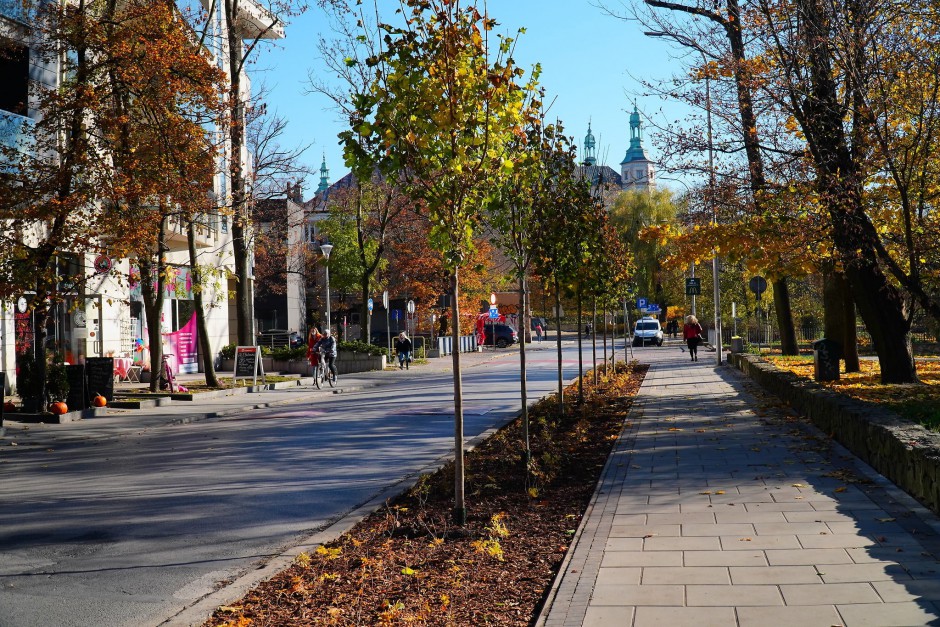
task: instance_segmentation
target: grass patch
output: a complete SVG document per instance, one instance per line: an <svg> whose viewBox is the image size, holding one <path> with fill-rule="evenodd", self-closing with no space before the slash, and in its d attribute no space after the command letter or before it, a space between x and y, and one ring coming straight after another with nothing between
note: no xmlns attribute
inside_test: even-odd
<svg viewBox="0 0 940 627"><path fill-rule="evenodd" d="M940 361L916 359L915 364L921 384L884 384L880 382L880 368L878 360L861 360L860 372L848 373L840 369L840 380L830 382L819 382L819 384L841 394L872 404L882 405L903 417L935 431L940 430ZM765 359L779 368L809 379L813 378L813 360L811 356L782 357L764 355Z"/></svg>

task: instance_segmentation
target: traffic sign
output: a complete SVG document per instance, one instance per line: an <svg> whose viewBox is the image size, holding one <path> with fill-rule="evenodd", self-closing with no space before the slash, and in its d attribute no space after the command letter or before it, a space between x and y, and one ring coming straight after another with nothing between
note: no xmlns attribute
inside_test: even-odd
<svg viewBox="0 0 940 627"><path fill-rule="evenodd" d="M373 306L374 306L372 298L368 298L367 303L367 307L370 314L373 310Z"/></svg>
<svg viewBox="0 0 940 627"><path fill-rule="evenodd" d="M401 319L401 310L396 309L391 311L391 317L392 319L397 321L397 320Z"/></svg>
<svg viewBox="0 0 940 627"><path fill-rule="evenodd" d="M388 310L389 302L388 291L386 290L387 291L383 291L382 300L384 309Z"/></svg>
<svg viewBox="0 0 940 627"><path fill-rule="evenodd" d="M638 298L637 301L637 308L639 309L643 309L647 307L647 299L645 298Z"/></svg>
<svg viewBox="0 0 940 627"><path fill-rule="evenodd" d="M415 304L413 300L409 300L407 303L407 310L409 314L414 314L415 310Z"/></svg>
<svg viewBox="0 0 940 627"><path fill-rule="evenodd" d="M647 307L647 313L660 313L661 309L659 305L657 304L649 304Z"/></svg>
<svg viewBox="0 0 940 627"><path fill-rule="evenodd" d="M750 279L749 284L749 289L756 294L759 299L762 293L767 290L767 282L764 278L759 276L755 276Z"/></svg>
<svg viewBox="0 0 940 627"><path fill-rule="evenodd" d="M489 317L492 319L497 319L499 316L498 308L495 306L491 306L489 309Z"/></svg>
<svg viewBox="0 0 940 627"><path fill-rule="evenodd" d="M693 277L685 279L685 293L690 296L701 295L701 278L697 277Z"/></svg>

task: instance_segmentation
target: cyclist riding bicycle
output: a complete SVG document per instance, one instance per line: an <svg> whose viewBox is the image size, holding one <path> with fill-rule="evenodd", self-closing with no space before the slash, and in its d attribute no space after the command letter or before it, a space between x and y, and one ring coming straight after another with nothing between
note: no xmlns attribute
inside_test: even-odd
<svg viewBox="0 0 940 627"><path fill-rule="evenodd" d="M331 330L328 328L324 330L324 335L315 345L314 350L319 352L323 356L323 360L329 370L331 377L335 380L337 375L335 361L337 354L337 344L336 339L331 335Z"/></svg>

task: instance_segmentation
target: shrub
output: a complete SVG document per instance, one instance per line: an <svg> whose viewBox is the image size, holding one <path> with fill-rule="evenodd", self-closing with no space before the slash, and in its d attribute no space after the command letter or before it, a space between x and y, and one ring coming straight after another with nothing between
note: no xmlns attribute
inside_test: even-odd
<svg viewBox="0 0 940 627"><path fill-rule="evenodd" d="M388 352L387 348L377 346L359 341L350 341L346 342L338 342L338 350L343 351L363 353L375 356L379 356L383 355L388 356Z"/></svg>
<svg viewBox="0 0 940 627"><path fill-rule="evenodd" d="M273 359L286 361L301 360L306 358L307 347L305 346L295 348L291 348L287 346L283 346L270 350L270 355ZM264 354L263 349L261 354Z"/></svg>
<svg viewBox="0 0 940 627"><path fill-rule="evenodd" d="M234 359L235 355L236 345L234 344L228 344L230 345L223 346L220 351L221 356L225 359Z"/></svg>

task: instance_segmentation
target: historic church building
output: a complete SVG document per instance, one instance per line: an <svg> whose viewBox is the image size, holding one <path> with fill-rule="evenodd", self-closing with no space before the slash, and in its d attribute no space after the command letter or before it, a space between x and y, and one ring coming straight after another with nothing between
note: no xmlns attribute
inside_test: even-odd
<svg viewBox="0 0 940 627"><path fill-rule="evenodd" d="M597 143L589 123L587 134L584 139L583 156L581 170L582 176L590 178L594 187L605 187L609 189L632 190L649 190L655 188L655 173L654 164L646 155L642 142L642 126L639 112L635 106L630 118L630 145L623 160L620 164L620 173L605 165L598 165L596 153Z"/></svg>

